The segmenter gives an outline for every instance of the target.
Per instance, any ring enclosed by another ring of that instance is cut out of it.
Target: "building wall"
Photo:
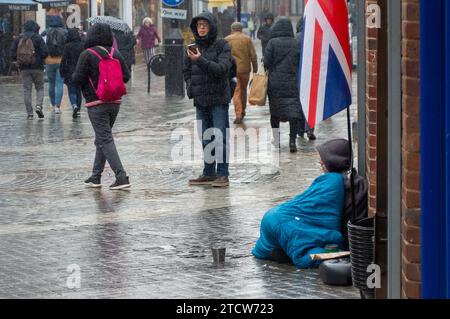
[[[420,194],[420,76],[419,72],[420,60],[420,47],[419,0],[402,0],[402,237],[401,249],[402,253],[401,278],[402,298],[421,298],[421,258],[420,217],[421,213]],[[377,177],[376,173],[377,165],[377,99],[378,95],[377,82],[377,47],[378,29],[366,28],[366,115],[367,125],[366,154],[367,176],[369,183],[369,215],[374,216],[377,209]],[[366,0],[366,5],[377,4],[377,0]]]
[[[367,165],[366,169],[369,186],[369,215],[374,217],[376,210],[376,191],[377,181],[376,177],[377,159],[377,87],[377,44],[378,30],[375,28],[366,28],[366,110],[366,153]],[[366,5],[376,4],[378,0],[367,0]]]
[[[420,78],[419,70],[420,63],[420,29],[419,0],[403,0],[402,7],[402,96],[403,129],[402,156],[403,160],[402,193],[402,297],[407,298],[421,298],[421,240],[420,217],[421,213],[420,192]]]

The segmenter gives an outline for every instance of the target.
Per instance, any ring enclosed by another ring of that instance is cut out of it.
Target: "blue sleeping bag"
[[[278,206],[268,211],[261,222],[260,237],[252,251],[255,258],[272,260],[272,250],[282,248],[297,267],[303,269],[315,267],[319,263],[310,259],[310,254],[325,253],[324,247],[329,244],[336,244],[342,247],[343,239],[340,230],[342,213],[344,205],[344,178],[342,174],[334,173],[328,173],[318,177],[306,191],[293,199]]]

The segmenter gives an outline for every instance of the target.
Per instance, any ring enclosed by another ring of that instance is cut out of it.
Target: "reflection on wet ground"
[[[174,140],[170,136],[175,129],[183,129],[194,133],[195,112],[189,100],[164,97],[163,79],[153,79],[151,96],[146,94],[145,68],[139,65],[115,126],[116,143],[133,185],[131,191],[111,192],[106,188],[114,179],[109,168],[103,175],[103,188],[99,190],[86,189],[81,182],[88,176],[94,155],[93,132],[84,109],[80,120],[73,120],[66,100],[61,115],[55,115],[46,103],[44,120],[27,121],[22,100],[22,87],[15,85],[0,86],[0,155],[2,166],[0,179],[0,298],[247,298],[359,298],[354,288],[333,288],[321,284],[317,271],[299,271],[292,267],[254,259],[250,252],[259,234],[259,223],[264,213],[272,206],[303,191],[320,172],[315,146],[329,138],[346,137],[345,113],[319,125],[317,142],[299,140],[299,154],[288,154],[288,124],[282,125],[282,147],[279,169],[268,175],[259,163],[234,162],[231,166],[231,185],[230,189],[194,188],[186,186],[188,178],[201,173],[201,160],[171,161]],[[268,107],[251,108],[244,127],[269,129]],[[81,268],[81,289],[69,289],[67,266],[75,264]],[[226,262],[222,265],[212,264],[211,245],[226,247]]]

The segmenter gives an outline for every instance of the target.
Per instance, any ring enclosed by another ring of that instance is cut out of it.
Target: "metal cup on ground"
[[[226,248],[218,247],[220,248],[214,247],[211,248],[214,263],[224,263],[225,261],[225,256]]]

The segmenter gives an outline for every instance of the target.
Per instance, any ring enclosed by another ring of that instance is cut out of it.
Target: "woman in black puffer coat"
[[[277,145],[279,145],[279,132],[280,122],[290,121],[290,148],[291,152],[297,152],[296,143],[296,138],[298,133],[304,125],[304,116],[301,107],[298,83],[298,75],[300,52],[298,41],[295,39],[293,27],[291,21],[287,18],[283,17],[274,24],[271,30],[271,38],[268,43],[264,55],[264,63],[269,72],[268,94],[271,117],[271,125],[274,132],[274,138]]]
[[[68,88],[69,97],[73,110],[73,118],[79,117],[80,113],[82,99],[80,87],[72,83],[72,76],[76,68],[78,60],[84,48],[79,31],[76,27],[72,29],[69,29],[62,57],[60,68],[60,73],[65,83]]]

